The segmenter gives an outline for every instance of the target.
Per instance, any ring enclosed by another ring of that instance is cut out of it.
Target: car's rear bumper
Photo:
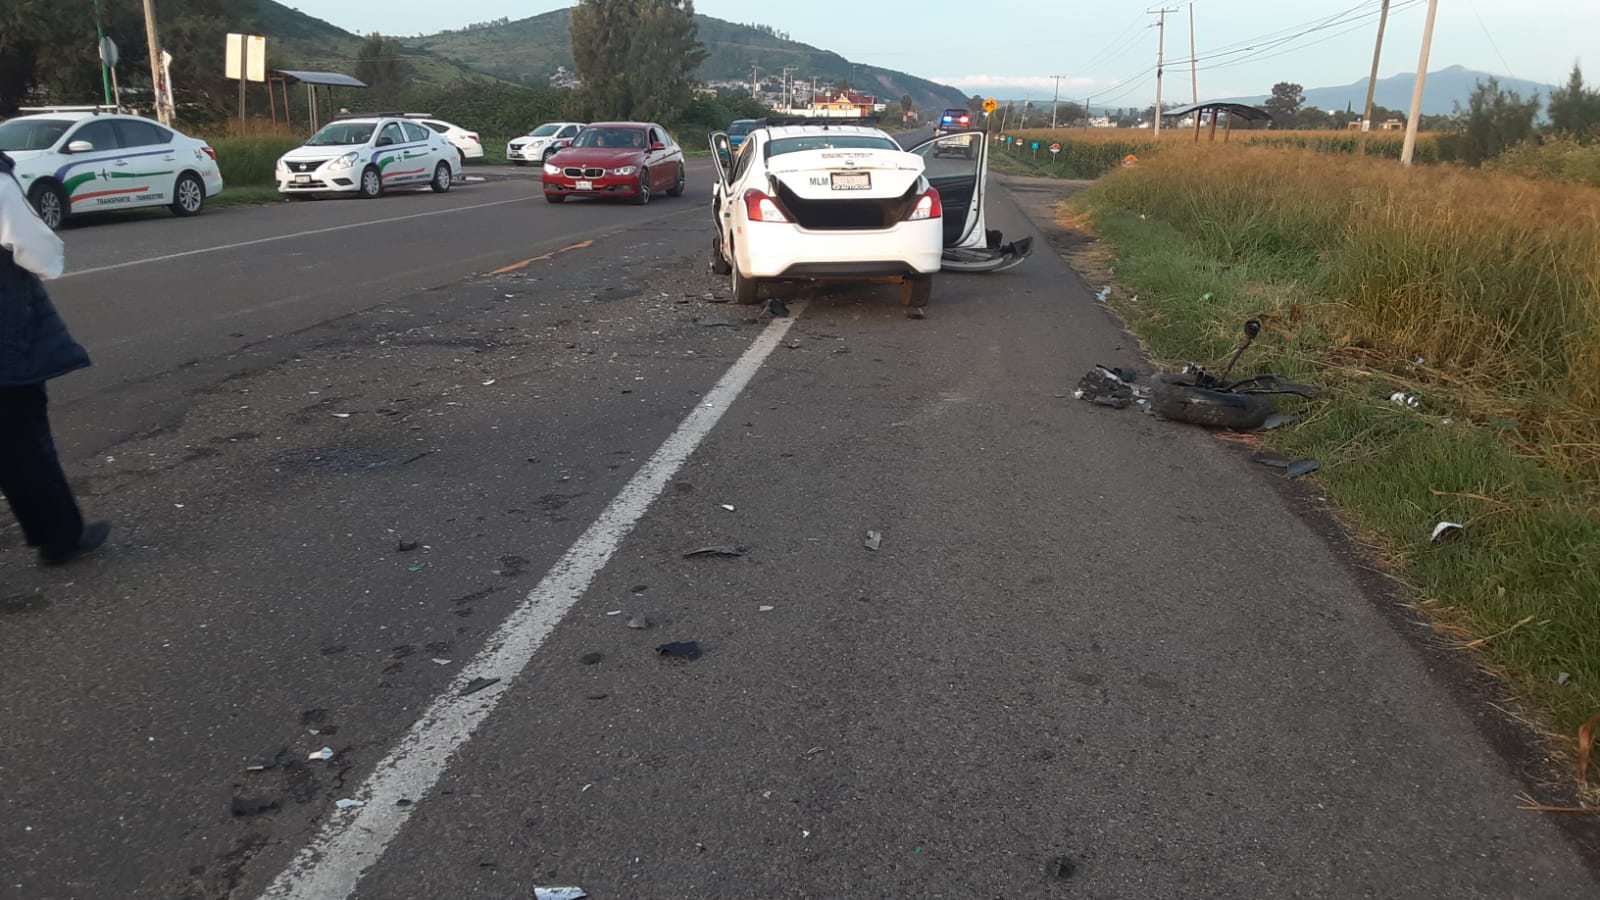
[[[462,153],[465,158],[472,159],[478,159],[484,157],[484,149],[480,144],[474,143],[466,143],[458,145],[453,145]]]
[[[638,192],[639,178],[638,174],[627,176],[613,176],[609,175],[591,179],[576,179],[565,176],[552,176],[546,173],[543,177],[543,190],[549,194],[632,196]],[[589,188],[581,189],[577,186],[580,181],[589,183]]]
[[[734,239],[741,270],[750,278],[851,278],[927,274],[940,271],[943,248],[942,220],[935,219],[902,223],[886,230],[808,230],[792,224],[750,223]]]

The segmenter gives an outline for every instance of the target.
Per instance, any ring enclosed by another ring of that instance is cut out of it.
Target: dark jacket
[[[8,249],[0,246],[0,388],[40,384],[90,365],[89,355],[72,337],[50,300],[40,279],[17,263]],[[0,152],[0,178],[14,179],[12,161]]]

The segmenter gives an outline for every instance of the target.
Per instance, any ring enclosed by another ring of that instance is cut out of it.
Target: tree
[[[1575,63],[1566,86],[1552,91],[1548,106],[1548,112],[1552,127],[1555,131],[1581,135],[1594,131],[1600,124],[1600,90],[1589,89],[1584,82],[1580,66]]]
[[[613,118],[662,122],[675,120],[688,106],[693,94],[693,73],[708,56],[698,40],[692,0],[582,0],[572,11],[569,31],[575,63],[583,85],[572,97],[571,113],[587,121]]]
[[[1465,141],[1463,153],[1466,162],[1475,166],[1498,155],[1506,149],[1534,135],[1534,120],[1542,103],[1537,93],[1525,102],[1516,91],[1500,89],[1497,78],[1491,78],[1486,82],[1480,81],[1470,97],[1468,107],[1464,112],[1458,103],[1455,107],[1455,119],[1462,128]]]
[[[1295,117],[1305,100],[1302,86],[1296,83],[1278,82],[1271,90],[1271,94],[1262,107],[1271,114],[1275,127],[1288,128],[1293,126]]]
[[[367,84],[377,97],[390,97],[405,85],[408,77],[408,68],[401,56],[400,48],[394,40],[375,32],[367,36],[358,50],[355,72],[355,77]]]
[[[912,97],[908,94],[903,94],[899,101],[903,113],[910,112],[914,107],[914,102]]]
[[[975,94],[970,97],[967,101],[967,107],[970,112],[976,115],[982,112],[985,99],[983,96]]]

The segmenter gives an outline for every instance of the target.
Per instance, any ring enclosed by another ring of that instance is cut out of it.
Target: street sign
[[[119,57],[118,48],[110,36],[101,38],[99,49],[100,60],[109,68],[114,68],[118,65]]]
[[[264,36],[230,33],[226,35],[225,66],[224,77],[241,81],[266,82],[266,45]]]
[[[1058,143],[1052,143],[1049,148],[1049,151],[1053,154],[1058,154],[1061,150],[1061,145]]]
[[[1031,141],[1031,149],[1036,152],[1040,147],[1040,141]]]
[[[997,101],[992,97],[985,100],[982,105],[984,112],[991,115],[998,107]]]

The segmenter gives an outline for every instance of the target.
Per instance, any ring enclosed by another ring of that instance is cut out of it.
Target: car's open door
[[[941,135],[909,150],[925,159],[925,176],[939,193],[944,213],[944,251],[942,269],[950,271],[984,272],[997,271],[1015,266],[1031,253],[1031,236],[1007,245],[1000,231],[987,229],[986,216],[988,134],[980,130]]]

